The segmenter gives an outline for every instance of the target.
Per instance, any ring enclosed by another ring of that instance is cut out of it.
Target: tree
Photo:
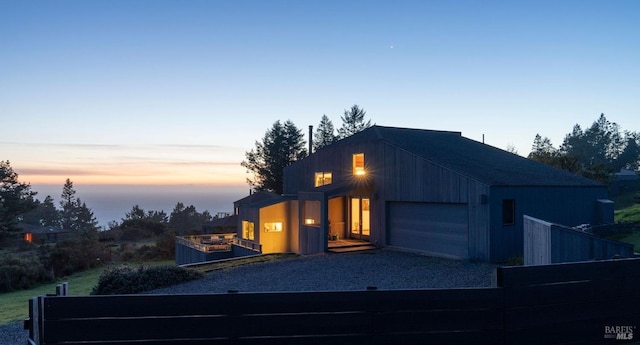
[[[344,114],[341,118],[343,122],[342,127],[338,129],[338,138],[342,139],[352,135],[361,131],[371,126],[371,121],[369,120],[365,123],[364,119],[366,112],[357,105],[353,105],[350,110],[345,110]]]
[[[321,148],[325,146],[329,145],[337,141],[333,124],[327,116],[323,114],[319,125],[314,135],[313,149],[316,151]]]
[[[17,173],[13,171],[9,161],[0,161],[0,235],[13,231],[18,231],[18,217],[34,208],[36,205],[34,197],[37,193],[31,190],[30,184],[19,182]]]
[[[91,209],[87,207],[86,203],[83,202],[78,198],[76,202],[76,229],[81,233],[86,235],[91,236],[95,235],[98,229],[98,222],[93,213]]]
[[[63,229],[72,231],[76,229],[75,225],[77,220],[75,189],[73,187],[73,183],[68,177],[65,182],[61,196],[60,204],[61,208],[60,215],[60,223]]]
[[[98,229],[98,223],[91,209],[87,207],[87,205],[75,196],[76,192],[73,186],[73,182],[67,178],[63,187],[60,204],[61,208],[60,215],[60,224],[63,229],[81,233],[88,236],[93,236]]]
[[[212,219],[210,213],[206,210],[200,214],[197,210],[196,207],[192,205],[185,207],[182,202],[178,202],[174,208],[170,215],[169,226],[173,229],[176,234],[196,233],[200,232],[204,223]]]
[[[54,204],[53,199],[50,195],[48,195],[42,202],[35,200],[36,207],[22,216],[22,220],[24,223],[36,225],[46,227],[60,227],[60,213],[56,208]]]
[[[274,192],[280,194],[283,192],[283,169],[292,163],[303,158],[307,155],[303,133],[289,119],[283,124],[279,121],[275,122],[271,129],[267,130],[264,137],[261,142],[255,141],[255,148],[250,151],[245,153],[245,160],[240,164],[253,174],[253,178],[247,178],[248,184],[256,190],[265,190]]]

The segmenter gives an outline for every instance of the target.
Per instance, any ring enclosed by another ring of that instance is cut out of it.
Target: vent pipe
[[[313,146],[313,126],[311,125],[309,125],[309,137],[308,141],[309,143],[309,147],[308,151],[309,155],[311,155]]]

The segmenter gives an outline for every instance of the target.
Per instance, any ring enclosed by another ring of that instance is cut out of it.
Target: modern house
[[[291,252],[306,254],[326,251],[332,239],[346,238],[440,256],[495,262],[500,262],[523,255],[523,215],[565,225],[613,223],[613,209],[608,198],[607,187],[599,183],[522,157],[464,137],[457,132],[373,126],[324,148],[284,169],[284,194],[256,193],[235,203],[239,239],[248,243],[259,244],[262,253]]]

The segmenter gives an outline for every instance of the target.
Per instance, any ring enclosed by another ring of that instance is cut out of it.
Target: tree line
[[[300,160],[308,155],[306,142],[304,133],[290,119],[283,123],[278,120],[266,131],[262,140],[254,142],[256,147],[245,153],[245,159],[241,164],[251,176],[246,180],[252,190],[261,191],[270,191],[281,195],[283,191],[283,169],[296,161]],[[365,121],[366,111],[357,105],[353,105],[350,109],[345,110],[341,117],[342,123],[341,127],[336,130],[331,120],[324,113],[321,119],[319,125],[313,134],[313,142],[312,149],[315,151],[372,126],[370,120]]]
[[[606,184],[610,183],[612,174],[622,169],[637,170],[640,163],[640,133],[631,131],[622,130],[619,125],[608,120],[602,113],[597,120],[589,127],[583,130],[579,124],[575,124],[571,132],[566,135],[561,145],[556,148],[548,137],[542,137],[539,133],[535,136],[529,158]]]

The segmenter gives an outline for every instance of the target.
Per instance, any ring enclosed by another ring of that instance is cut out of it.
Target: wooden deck
[[[337,240],[329,240],[328,245],[328,251],[334,253],[340,253],[349,252],[371,250],[379,248],[372,243],[365,241],[361,240],[349,239],[339,239]]]

